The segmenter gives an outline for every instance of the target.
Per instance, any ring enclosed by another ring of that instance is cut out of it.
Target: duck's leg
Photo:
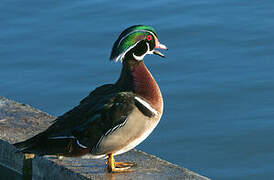
[[[137,165],[136,164],[131,162],[115,162],[115,160],[113,156],[113,154],[109,154],[108,157],[107,164],[108,164],[107,168],[109,172],[116,173],[130,172],[134,171],[129,169],[132,167]]]

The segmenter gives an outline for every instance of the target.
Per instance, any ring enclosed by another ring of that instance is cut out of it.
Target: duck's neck
[[[123,61],[123,66],[121,74],[119,79],[116,84],[124,90],[129,91],[131,91],[140,96],[146,100],[159,112],[161,112],[163,104],[162,97],[160,90],[156,82],[151,74],[145,65],[143,61],[129,60],[125,61]]]

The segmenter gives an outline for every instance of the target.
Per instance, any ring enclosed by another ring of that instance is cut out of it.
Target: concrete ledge
[[[138,150],[135,149],[116,157],[117,161],[133,161],[138,164],[133,173],[116,174],[106,173],[104,170],[105,167],[104,160],[100,159],[91,159],[88,155],[81,158],[66,158],[59,160],[52,156],[36,157],[32,160],[32,178],[35,179],[59,180],[68,179],[174,179],[197,180],[208,180],[208,178],[204,177],[185,168],[173,164],[161,159]],[[3,177],[1,170],[5,167],[13,171],[15,175],[19,180],[22,176],[22,172],[24,159],[24,155],[21,153],[16,153],[16,149],[10,143],[21,141],[46,129],[55,117],[49,115],[28,105],[22,104],[0,97],[0,140],[0,166],[0,177]],[[7,174],[6,176],[12,176]]]
[[[32,161],[33,179],[54,179],[58,180],[65,179],[89,179],[79,174],[74,172],[49,160],[45,158],[36,156]],[[24,154],[15,152],[17,151],[15,147],[7,142],[2,140],[0,140],[0,165],[13,171],[17,175],[12,175],[13,179],[22,179],[23,176],[22,169],[23,171]],[[4,175],[5,173],[6,172],[1,172],[0,178],[1,176],[12,176],[10,172],[9,175]]]

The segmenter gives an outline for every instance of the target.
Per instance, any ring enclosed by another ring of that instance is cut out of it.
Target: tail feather
[[[39,156],[48,155],[56,155],[73,156],[77,156],[88,153],[88,149],[79,147],[75,138],[58,138],[56,139],[48,138],[47,134],[41,133],[25,141],[13,144],[18,150],[18,152],[34,154],[41,155]]]
[[[43,138],[44,140],[45,136],[43,133],[40,133],[33,137],[24,141],[13,144],[18,150],[18,152],[26,153],[30,153],[39,154],[36,149],[35,146],[36,148],[39,144],[43,143]]]

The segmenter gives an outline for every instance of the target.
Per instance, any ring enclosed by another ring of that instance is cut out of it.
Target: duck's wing
[[[64,136],[67,132],[69,136],[71,131],[71,130],[76,127],[80,126],[90,119],[93,115],[95,111],[96,112],[102,108],[118,91],[116,90],[115,86],[111,84],[107,84],[97,88],[93,91],[86,97],[82,100],[80,101],[79,105],[75,107],[69,111],[58,117],[53,123],[46,131],[49,137],[50,136],[56,136],[59,134]]]
[[[90,148],[91,150],[96,146],[100,139],[100,138],[122,126],[126,121],[127,118],[133,110],[135,105],[134,94],[130,92],[119,92],[112,97],[105,103],[98,108],[91,112],[93,114],[88,117],[86,121],[72,130],[72,134],[78,139],[79,143]]]
[[[56,119],[52,125],[45,131],[23,142],[14,144],[23,152],[34,153],[42,155],[48,154],[73,155],[75,147],[79,146],[82,148],[86,148],[90,150],[97,144],[101,137],[109,131],[111,131],[123,124],[128,116],[132,111],[135,104],[134,94],[131,92],[121,92],[116,89],[114,85],[105,85],[95,90],[88,96],[80,102],[80,104]]]
[[[104,103],[108,101],[113,96],[114,96],[117,91],[114,85],[108,84],[97,88],[93,91],[85,98],[80,102],[78,106],[75,107],[69,111],[60,116],[54,120],[52,125],[46,130],[30,138],[25,141],[13,144],[22,152],[27,153],[34,153],[42,155],[47,154],[53,154],[61,152],[68,143],[74,138],[72,134],[72,130],[83,124],[92,116],[92,112],[104,105]],[[56,147],[49,149],[51,145]]]

